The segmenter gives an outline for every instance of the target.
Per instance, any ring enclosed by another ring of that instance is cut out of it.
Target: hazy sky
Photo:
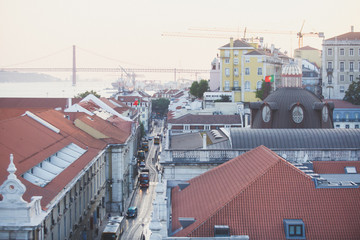
[[[325,32],[325,39],[351,31],[349,26],[354,25],[356,31],[360,31],[360,0],[304,0],[300,1],[280,0],[241,1],[237,0],[139,0],[135,1],[105,0],[0,0],[0,67],[72,67],[72,45],[77,45],[77,67],[116,67],[120,65],[124,67],[149,68],[186,68],[209,69],[211,62],[218,52],[218,48],[228,43],[229,39],[165,37],[160,35],[165,32],[178,32],[199,33],[188,29],[195,27],[224,29],[222,28],[240,29],[239,33],[233,33],[234,37],[242,36],[245,27],[249,31],[299,31],[304,20],[303,32]],[[273,44],[282,51],[292,52],[297,46],[296,34],[258,34],[247,33],[247,37],[263,36],[268,45]],[[304,37],[304,46],[308,45],[321,49],[321,38]],[[218,32],[203,32],[211,34],[226,34]],[[41,59],[37,61],[29,60]]]

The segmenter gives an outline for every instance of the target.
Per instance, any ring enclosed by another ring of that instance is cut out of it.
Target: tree
[[[345,93],[343,100],[351,103],[355,105],[360,105],[360,79],[357,81],[355,81],[350,84],[348,89]]]
[[[261,88],[256,90],[256,97],[262,99],[260,100],[264,100],[270,93],[271,87],[271,83],[269,82],[265,82],[265,80],[262,80],[262,83]]]
[[[92,94],[98,98],[102,97],[93,90],[89,91],[91,92],[87,91],[83,93],[79,93],[78,95],[74,96],[74,98],[85,98],[87,95]]]
[[[199,89],[199,83],[196,81],[194,81],[191,86],[190,89],[190,94],[194,96],[195,97],[199,96],[198,95]]]
[[[204,92],[208,91],[208,81],[206,80],[200,80],[200,82],[195,81],[193,82],[191,87],[190,88],[190,94],[198,98],[202,98],[204,93]]]
[[[160,98],[158,99],[152,100],[152,112],[157,114],[155,115],[159,116],[158,115],[163,117],[163,116],[167,115],[168,109],[170,102],[168,99],[164,98]]]
[[[145,130],[143,122],[138,121],[140,122],[140,139],[145,136],[146,132],[145,134]]]
[[[209,86],[208,85],[208,81],[206,80],[201,80],[199,83],[199,87],[198,96],[199,98],[203,98],[203,94],[207,91],[208,91]]]

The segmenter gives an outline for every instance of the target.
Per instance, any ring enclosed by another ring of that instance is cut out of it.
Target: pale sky
[[[294,35],[286,34],[265,34],[247,33],[246,37],[264,37],[265,44],[273,44],[282,51],[292,52],[298,47],[296,35],[304,21],[303,33],[312,32],[325,32],[325,39],[348,32],[352,24],[356,31],[360,31],[360,0],[304,0],[300,1],[278,0],[241,1],[237,0],[140,0],[134,1],[106,0],[0,0],[0,67],[72,67],[72,45],[77,45],[77,67],[116,67],[120,65],[126,68],[176,68],[209,69],[211,62],[218,52],[218,48],[228,43],[230,39],[202,38],[168,37],[160,36],[165,32],[200,33],[189,29],[195,27],[225,29],[240,29],[239,33],[233,33],[234,38],[241,37],[246,26],[248,32],[268,30],[276,32],[281,31],[294,31]],[[304,46],[309,45],[321,50],[321,38],[309,36],[304,38]],[[206,34],[226,34],[219,32],[202,32]],[[52,56],[40,59],[48,54]],[[27,61],[41,58],[37,61]]]

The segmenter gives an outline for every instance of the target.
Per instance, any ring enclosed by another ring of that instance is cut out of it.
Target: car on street
[[[137,209],[138,211],[137,207],[133,206],[132,206],[128,208],[126,215],[127,218],[136,218],[137,216]]]
[[[145,168],[145,161],[141,161],[139,164],[139,168]]]

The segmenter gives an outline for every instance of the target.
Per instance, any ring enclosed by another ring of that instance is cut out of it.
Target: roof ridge
[[[282,158],[265,146],[263,145],[262,145],[249,152],[242,153],[244,154],[237,156],[243,158],[250,153],[256,150],[256,149],[260,149],[263,150],[277,158],[278,159],[274,162],[267,168],[255,178],[246,185],[242,190],[238,192],[234,195],[229,198],[230,200],[221,205],[221,206],[205,217],[204,218],[205,220],[200,223],[195,227],[188,233],[186,234],[188,235],[207,222],[210,217],[215,215],[218,211],[229,204],[235,197],[241,193],[250,186],[256,181],[266,174],[266,172],[270,169],[274,167]],[[225,166],[232,163],[230,162],[232,161],[228,161],[224,163],[220,166]],[[210,170],[206,172],[206,173],[217,170],[214,168]],[[198,176],[190,180],[189,182],[194,179],[201,177],[201,175]]]
[[[272,154],[277,158],[277,161],[272,164],[261,174],[255,178],[250,182],[239,192],[238,192],[228,199],[231,199],[225,203],[215,210],[204,219],[206,220],[202,222],[191,230],[192,231],[187,234],[188,235],[195,231],[201,226],[208,222],[211,218],[213,216],[223,209],[236,199],[239,195],[243,193],[251,187],[254,183],[258,181],[267,174],[276,166],[280,164],[285,164],[284,166],[290,167],[291,168],[304,176],[304,177],[311,178],[311,177],[306,174],[302,171],[272,151],[265,146],[261,145],[262,148]]]

